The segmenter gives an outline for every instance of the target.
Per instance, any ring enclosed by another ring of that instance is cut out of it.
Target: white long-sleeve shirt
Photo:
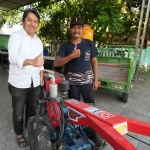
[[[31,38],[24,29],[22,29],[20,30],[11,34],[11,35],[8,42],[8,46],[9,62],[10,62],[9,69],[9,75],[8,82],[12,85],[17,88],[29,88],[31,85],[31,81],[33,81],[33,86],[36,87],[40,85],[40,71],[45,69],[43,68],[45,67],[35,67],[31,65],[22,66],[25,59],[33,59],[39,55],[41,53],[43,53],[43,45],[40,39],[35,34],[33,38]]]

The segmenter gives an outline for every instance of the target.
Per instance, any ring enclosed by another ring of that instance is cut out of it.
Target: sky
[[[21,29],[22,27],[22,26],[18,24],[19,25],[15,25],[11,28],[8,28],[7,25],[3,25],[5,26],[1,29],[4,33],[5,34],[11,34],[11,33]]]

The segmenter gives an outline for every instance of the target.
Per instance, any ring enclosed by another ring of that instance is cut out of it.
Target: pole
[[[140,48],[139,58],[136,71],[135,80],[136,82],[138,78],[140,64],[142,52],[143,51],[143,47],[145,36],[147,25],[149,15],[150,7],[150,1],[148,1],[147,9],[145,21],[144,26],[142,37],[142,40]],[[142,0],[144,1],[146,0]],[[142,7],[143,7],[143,6],[142,5]],[[136,40],[136,42],[137,42],[137,41]]]
[[[142,30],[140,30],[142,23],[144,10],[145,2],[145,0],[143,0],[142,5],[140,16],[140,19],[138,28],[138,32],[136,42],[136,46],[138,46],[138,44],[140,36],[140,31]]]

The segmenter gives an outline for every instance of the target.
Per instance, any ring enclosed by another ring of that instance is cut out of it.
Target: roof
[[[0,0],[0,10],[7,11],[9,11],[23,6],[28,5],[32,3],[37,2],[37,0]]]

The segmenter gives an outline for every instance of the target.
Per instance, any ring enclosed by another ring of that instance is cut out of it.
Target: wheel
[[[30,150],[53,150],[53,148],[51,142],[49,131],[48,131],[45,123],[42,117],[38,116],[34,116],[29,119],[27,129],[28,127],[28,131],[30,146]]]
[[[122,93],[122,102],[127,103],[128,99],[128,95],[130,94],[127,93]]]

